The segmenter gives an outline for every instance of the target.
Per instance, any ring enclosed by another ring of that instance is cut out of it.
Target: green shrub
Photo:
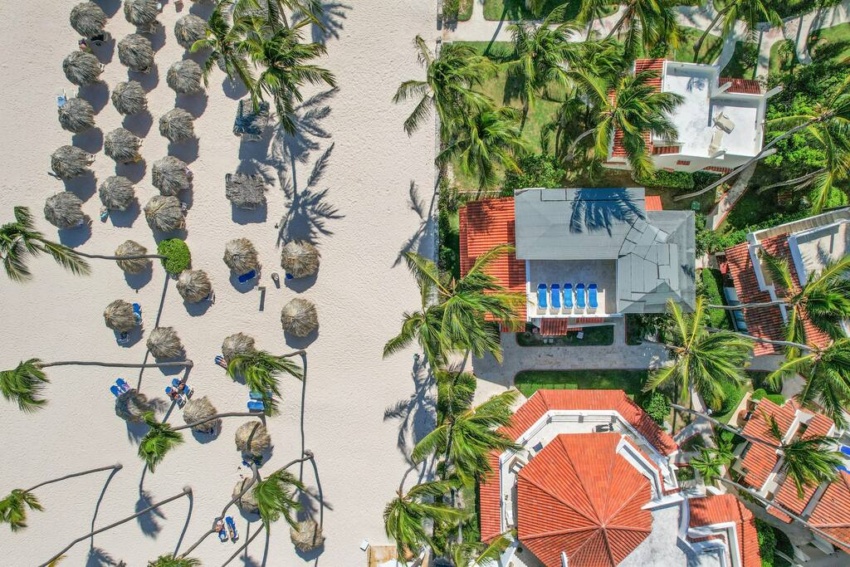
[[[508,171],[506,175],[503,194],[510,197],[515,189],[531,188],[535,187],[554,188],[562,187],[566,172],[560,166],[557,160],[550,156],[537,154],[525,157],[519,161],[520,173]]]
[[[660,392],[656,391],[645,397],[641,405],[646,412],[654,421],[660,425],[664,423],[664,421],[669,415],[671,408],[670,401]]]
[[[723,300],[721,291],[722,285],[722,276],[719,270],[708,268],[700,270],[698,285],[698,294],[704,298],[707,304],[716,305],[722,305],[726,303]],[[710,327],[725,329],[732,329],[726,310],[718,309],[709,309],[707,312]]]
[[[743,388],[731,381],[724,381],[721,386],[724,394],[724,398],[717,413],[724,415],[734,410],[740,402],[744,394]]]
[[[693,189],[695,185],[692,173],[676,171],[671,172],[663,170],[655,170],[651,175],[643,177],[633,175],[634,181],[642,185],[652,187],[658,187],[689,190]]]
[[[767,399],[773,403],[780,406],[785,403],[786,399],[782,394],[770,394],[764,389],[759,389],[754,391],[751,397],[752,400],[756,401],[760,400],[764,398]]]
[[[443,18],[447,21],[453,21],[457,20],[459,14],[460,6],[460,0],[443,0]]]
[[[169,274],[176,275],[187,269],[191,266],[191,254],[189,249],[184,240],[177,238],[162,240],[158,245],[158,254],[166,257],[161,260],[164,267]]]
[[[774,563],[774,559],[777,542],[776,535],[772,526],[761,520],[755,519],[759,549],[762,560],[762,567],[771,567]]]

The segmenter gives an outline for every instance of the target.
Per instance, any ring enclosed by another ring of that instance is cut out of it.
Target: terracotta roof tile
[[[721,86],[731,81],[732,86],[725,92],[743,94],[751,94],[760,95],[762,91],[760,81],[739,78],[721,77],[719,80],[719,85]]]
[[[635,61],[635,73],[646,71],[655,71],[658,76],[648,81],[648,85],[655,87],[658,92],[661,92],[662,82],[662,75],[664,63],[664,59],[639,59]],[[627,154],[623,144],[623,132],[615,129],[611,157],[616,158],[626,158]],[[650,132],[643,132],[643,139],[646,146],[646,150],[648,154],[653,154],[653,145]],[[609,98],[616,96],[614,91],[609,91]]]
[[[769,421],[771,415],[776,421],[784,436],[792,424],[797,407],[793,401],[789,401],[779,407],[765,397],[759,401],[755,411],[752,416],[746,423],[743,430],[743,435],[759,439],[778,448],[779,442],[771,435]],[[741,463],[741,468],[744,473],[743,483],[757,490],[761,489],[778,461],[776,450],[759,443],[751,443],[748,447],[745,455]]]
[[[735,522],[738,539],[738,546],[744,567],[761,567],[761,561],[758,543],[758,538],[753,515],[736,497],[730,494],[724,494],[689,500],[690,512],[690,527],[699,527],[731,522]]]
[[[652,532],[652,513],[642,508],[651,500],[651,490],[648,479],[642,475],[623,457],[616,452],[621,436],[615,433],[592,434],[563,434],[556,437],[519,472],[517,485],[518,535],[520,541],[547,567],[560,567],[562,551],[566,552],[570,565],[577,567],[614,567],[627,556]]]
[[[663,206],[661,198],[659,195],[646,195],[645,198],[645,205],[646,211],[663,211]]]
[[[809,518],[809,523],[842,542],[846,542],[848,546],[843,546],[845,551],[850,552],[850,475],[841,471],[837,480],[829,485]]]
[[[479,485],[479,495],[478,502],[479,510],[480,532],[482,541],[489,542],[501,534],[501,501],[499,475],[499,453],[491,452],[489,459],[490,468],[493,472],[481,481]]]

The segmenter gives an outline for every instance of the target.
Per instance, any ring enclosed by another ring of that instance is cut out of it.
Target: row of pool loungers
[[[574,306],[579,309],[584,309],[587,307],[594,309],[598,308],[598,293],[597,284],[589,284],[586,289],[584,284],[580,283],[576,285],[574,291],[571,283],[565,283],[562,294],[559,284],[548,285],[540,282],[537,289],[538,303],[538,309],[545,310],[549,308],[550,303],[553,310],[560,310],[562,305],[562,298],[564,309],[572,309]]]

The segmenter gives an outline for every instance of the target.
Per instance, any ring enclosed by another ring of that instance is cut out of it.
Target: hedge
[[[670,401],[661,392],[655,391],[648,396],[646,396],[641,405],[646,412],[654,421],[660,425],[663,425],[664,421],[669,415],[671,408]]]
[[[511,171],[506,172],[503,196],[512,196],[514,190],[518,189],[539,187],[548,188],[559,188],[563,186],[566,173],[559,165],[557,160],[550,156],[540,154],[523,157],[518,164],[520,169],[519,173]]]
[[[722,283],[722,276],[719,270],[708,268],[700,269],[698,290],[705,299],[708,305],[724,305],[721,291]],[[710,325],[715,328],[728,329],[732,328],[726,311],[719,309],[707,309]]]
[[[176,275],[187,269],[191,266],[191,254],[189,249],[184,240],[177,238],[174,238],[161,241],[158,245],[158,254],[166,257],[161,260],[165,269],[169,274]]]
[[[659,187],[675,189],[692,190],[695,186],[694,178],[692,174],[687,172],[675,171],[671,172],[663,170],[656,170],[648,176],[638,176],[633,174],[633,180],[642,185],[653,187]]]
[[[765,398],[777,405],[782,405],[786,401],[785,397],[781,394],[768,394],[765,389],[757,389],[752,393],[751,399],[755,401]]]

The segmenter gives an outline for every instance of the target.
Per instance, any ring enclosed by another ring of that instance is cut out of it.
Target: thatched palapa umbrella
[[[171,359],[179,357],[184,354],[183,346],[178,335],[173,327],[156,327],[151,331],[146,343],[147,348],[156,359]]]
[[[151,43],[148,39],[138,34],[130,34],[122,39],[118,44],[118,53],[120,62],[132,71],[142,73],[148,73],[152,68],[154,60],[154,54]]]
[[[99,186],[99,195],[102,202],[105,207],[110,210],[125,211],[132,205],[135,199],[135,193],[133,185],[131,181],[125,177],[121,176],[110,176]]]
[[[229,360],[237,355],[250,353],[256,351],[254,338],[240,332],[229,336],[225,338],[222,344],[222,354],[225,360]]]
[[[259,267],[258,254],[254,246],[249,239],[239,238],[230,241],[226,244],[224,256],[224,262],[233,272],[239,275],[245,274]]]
[[[236,503],[237,507],[243,512],[250,513],[258,513],[259,507],[253,492],[253,485],[245,491],[246,485],[252,480],[247,478],[238,480],[234,488],[232,494],[232,498],[237,498]],[[239,497],[241,493],[243,495]]]
[[[237,173],[225,175],[226,189],[226,196],[236,208],[252,210],[266,205],[266,197],[265,193],[266,189],[262,177],[258,175],[246,175]]]
[[[325,539],[322,533],[322,529],[314,519],[307,519],[296,524],[297,527],[290,527],[290,534],[291,540],[298,551],[305,553],[316,549],[322,546]]]
[[[120,269],[129,274],[138,274],[143,272],[149,267],[151,260],[147,258],[131,258],[133,259],[116,260]],[[147,249],[143,246],[132,240],[128,240],[118,246],[115,252],[115,256],[124,257],[143,256],[147,254]]]
[[[218,413],[216,409],[206,396],[190,400],[183,409],[183,418],[186,425],[213,417]],[[199,433],[206,433],[210,434],[215,432],[221,424],[221,419],[209,421],[202,424],[192,427],[192,430]]]
[[[80,51],[74,51],[63,60],[63,70],[67,79],[73,84],[77,86],[83,86],[93,84],[99,81],[99,76],[103,71],[102,66],[98,59],[91,53]]]
[[[58,115],[60,124],[63,129],[76,134],[84,132],[94,127],[95,123],[94,116],[94,110],[90,103],[84,99],[80,98],[72,98],[67,100],[65,104],[58,108]]]
[[[101,8],[93,2],[83,2],[73,7],[69,19],[72,27],[77,33],[86,38],[90,38],[98,35],[103,32],[107,20],[107,16]]]
[[[118,112],[124,115],[133,115],[145,111],[147,107],[146,93],[140,83],[136,81],[120,82],[115,86],[111,95],[112,102]]]
[[[207,298],[212,291],[211,281],[205,271],[199,270],[184,270],[180,274],[176,285],[178,292],[187,303],[197,303]]]
[[[257,421],[249,421],[241,425],[237,430],[235,436],[236,448],[244,453],[251,454],[255,456],[259,456],[271,446],[271,438],[265,426],[261,423]]]
[[[311,243],[304,241],[291,241],[283,247],[281,255],[281,267],[294,278],[298,278],[307,277],[315,274],[318,270],[320,254],[317,248]]]
[[[191,189],[192,181],[192,173],[186,163],[173,156],[166,156],[152,165],[152,184],[159,190],[162,195],[169,196],[175,196],[181,191]]]
[[[115,411],[116,415],[128,422],[137,423],[142,423],[144,420],[144,414],[148,412],[154,411],[154,406],[148,401],[146,396],[134,389],[121,393],[116,400],[115,405]]]
[[[123,128],[117,128],[106,135],[104,142],[104,153],[118,163],[128,163],[137,162],[142,159],[139,150],[142,144],[142,140],[131,132]]]
[[[84,226],[86,218],[81,208],[83,203],[77,196],[72,193],[67,191],[63,191],[48,198],[45,203],[44,210],[45,218],[52,224],[60,229],[69,229]]]
[[[168,139],[170,142],[177,143],[189,140],[195,138],[193,125],[194,117],[188,112],[181,108],[174,108],[162,116],[159,121],[159,126],[160,134]]]
[[[65,145],[56,150],[51,157],[51,168],[57,177],[64,180],[80,176],[89,171],[88,166],[94,162],[95,156],[77,147],[69,145]]]
[[[115,331],[122,332],[128,332],[136,327],[137,323],[135,315],[131,304],[122,300],[115,300],[107,306],[103,314],[105,323],[107,327]]]
[[[281,313],[281,323],[284,331],[288,332],[297,337],[305,337],[316,330],[318,326],[317,310],[315,305],[311,301],[301,298],[294,298],[283,307]]]
[[[185,220],[182,211],[180,202],[175,196],[153,196],[145,206],[144,210],[147,222],[151,228],[159,231],[168,232],[180,229],[185,226]]]
[[[148,26],[154,23],[159,13],[156,0],[124,0],[124,13],[126,20],[130,23],[140,27],[144,26]]]
[[[193,60],[188,59],[176,62],[170,66],[167,72],[166,78],[168,86],[178,94],[194,94],[203,92],[204,88],[202,82],[202,77],[203,73],[199,65]]]
[[[195,42],[206,37],[206,32],[208,28],[206,21],[196,15],[188,14],[178,19],[174,27],[174,31],[178,44],[187,49],[191,49]]]

